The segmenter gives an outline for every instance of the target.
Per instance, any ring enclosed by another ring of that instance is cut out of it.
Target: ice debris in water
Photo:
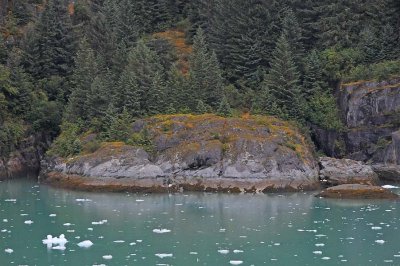
[[[231,260],[230,263],[232,265],[238,265],[243,264],[243,261],[237,260]]]
[[[158,253],[154,255],[162,259],[164,258],[171,257],[174,255],[170,253],[166,254],[168,253]]]
[[[383,240],[376,240],[374,241],[378,244],[383,244],[386,242]]]
[[[314,254],[318,255],[322,254],[322,251],[313,251]]]
[[[326,245],[322,243],[318,243],[314,245],[317,247],[322,247]]]
[[[87,199],[76,199],[77,202],[89,202],[93,200]]]
[[[373,230],[380,230],[383,228],[378,226],[374,226],[370,228]]]
[[[145,200],[139,199],[137,199],[136,202],[143,202]]]
[[[101,225],[108,222],[108,220],[102,220],[97,222],[93,222],[90,224],[95,225]]]
[[[218,250],[218,253],[223,254],[228,254],[229,252],[229,250]]]
[[[388,185],[383,185],[382,188],[390,189],[394,189],[399,188],[398,186]]]
[[[167,229],[153,229],[153,232],[156,233],[160,234],[167,233],[171,232],[171,230]]]
[[[68,223],[64,223],[63,226],[70,226],[74,224]]]
[[[14,199],[6,199],[3,201],[8,202],[15,202],[18,200]]]
[[[325,260],[330,260],[330,257],[323,257],[320,259]]]
[[[61,250],[65,250],[65,244],[68,242],[64,234],[62,234],[58,237],[52,237],[52,235],[47,235],[47,238],[42,240],[42,243],[48,246],[46,247],[49,248]],[[51,247],[54,245],[58,245],[59,246]]]
[[[112,255],[106,255],[102,256],[104,258],[102,259],[111,260],[112,259]]]
[[[33,223],[33,221],[31,220],[27,220],[25,221],[24,222],[24,223],[29,225]]]
[[[245,251],[241,250],[233,250],[233,253],[243,253]]]
[[[122,240],[116,240],[112,242],[116,243],[124,243],[126,241]]]
[[[5,252],[10,254],[13,253],[13,249],[9,248],[8,248],[4,250]]]
[[[94,243],[89,240],[85,240],[77,244],[78,246],[84,248],[88,248],[92,246],[93,244]]]
[[[49,217],[56,217],[56,214],[50,214]]]

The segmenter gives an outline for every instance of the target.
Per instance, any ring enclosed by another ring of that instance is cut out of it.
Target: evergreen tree
[[[378,57],[381,59],[388,60],[392,60],[398,58],[400,58],[400,45],[398,42],[398,38],[396,33],[394,29],[390,24],[386,24],[382,29],[379,39],[379,43],[380,53]]]
[[[360,43],[359,46],[364,56],[364,59],[365,63],[373,63],[379,60],[380,54],[380,48],[378,38],[375,30],[369,27],[366,27],[361,33]]]
[[[232,111],[229,103],[226,97],[224,96],[221,101],[217,111],[218,114],[225,117],[228,117],[232,115]]]
[[[0,64],[5,64],[7,59],[7,49],[4,42],[3,36],[0,32]]]
[[[316,50],[312,50],[307,57],[305,63],[303,86],[303,91],[302,95],[304,95],[305,99],[308,100],[322,91],[327,85],[324,83],[322,75],[322,65],[318,54]]]
[[[104,116],[109,106],[110,96],[109,98],[110,89],[109,84],[107,79],[99,76],[96,76],[93,81],[87,94],[87,99],[85,104],[88,108],[88,117],[91,119],[96,118],[100,118]]]
[[[270,91],[277,105],[282,111],[286,115],[290,118],[295,119],[302,119],[304,106],[299,83],[300,76],[294,61],[294,59],[290,49],[291,48],[286,38],[285,34],[282,34],[280,38],[278,39],[275,50],[273,52],[271,62],[271,68],[266,77],[266,86]]]
[[[87,119],[88,117],[88,106],[86,106],[88,93],[95,78],[99,72],[99,66],[94,53],[93,49],[90,48],[88,42],[84,38],[79,45],[79,49],[75,58],[75,68],[72,77],[72,82],[73,86],[71,94],[69,100],[67,111],[67,116],[69,120],[73,121],[78,118]]]
[[[164,70],[156,53],[147,47],[143,40],[140,40],[135,48],[128,54],[128,64],[125,69],[120,78],[119,85],[118,101],[121,107],[125,107],[132,116],[157,113],[166,107],[162,104],[164,106],[155,107],[154,104],[157,104],[165,103],[165,95],[163,91],[164,84],[163,75]]]
[[[199,28],[194,39],[193,50],[190,60],[189,81],[192,92],[196,95],[196,98],[200,99],[206,104],[216,109],[222,96],[223,86],[223,81],[217,58],[216,57],[215,53],[210,50],[206,42],[203,30]]]
[[[198,100],[197,102],[196,109],[196,113],[201,114],[207,113],[208,109],[207,107],[202,100]]]
[[[282,23],[282,31],[291,47],[292,53],[294,58],[294,62],[296,63],[299,68],[302,67],[302,63],[304,59],[304,51],[303,42],[302,31],[295,15],[291,8],[284,12],[284,17]]]
[[[69,15],[63,2],[56,0],[49,0],[46,4],[45,8],[37,24],[30,47],[28,48],[26,62],[29,72],[37,79],[48,78],[52,76],[56,76],[65,77],[71,74],[73,67],[73,61],[75,50],[74,36],[71,21]]]

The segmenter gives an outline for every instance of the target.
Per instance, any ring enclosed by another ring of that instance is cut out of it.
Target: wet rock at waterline
[[[387,189],[377,186],[373,186],[357,184],[344,184],[328,188],[320,192],[316,197],[332,198],[347,199],[396,199],[400,196],[396,194]]]

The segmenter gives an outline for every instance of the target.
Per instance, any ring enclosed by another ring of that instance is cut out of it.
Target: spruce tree
[[[196,113],[198,114],[202,114],[207,113],[208,108],[207,107],[202,100],[198,100],[197,102],[196,109]]]
[[[290,118],[301,120],[303,116],[303,112],[304,104],[302,103],[303,99],[301,93],[299,81],[300,76],[298,71],[290,48],[291,48],[286,38],[285,34],[282,34],[280,38],[278,39],[275,50],[273,52],[271,62],[271,67],[266,77],[266,84],[265,84],[270,91],[277,105],[282,111],[286,115]]]
[[[88,109],[88,118],[91,119],[96,118],[100,118],[104,116],[109,106],[110,99],[109,95],[110,89],[110,85],[107,79],[107,76],[96,76],[93,81],[87,94],[87,99],[85,104]]]
[[[226,97],[224,96],[221,101],[219,106],[217,112],[220,116],[227,117],[231,116],[232,115],[232,111],[229,103]]]
[[[295,15],[291,8],[284,12],[284,17],[282,23],[282,31],[291,47],[292,52],[294,59],[295,64],[301,69],[304,58],[304,51],[303,42],[302,31]]]
[[[322,65],[318,54],[316,50],[312,50],[306,58],[305,63],[304,75],[303,80],[303,91],[302,95],[304,96],[306,100],[310,100],[312,96],[316,95],[321,92],[327,86],[323,80],[322,71]]]
[[[190,64],[189,77],[190,89],[197,98],[202,100],[206,104],[216,109],[222,96],[223,88],[223,80],[216,55],[209,48],[206,42],[203,30],[199,28],[194,39],[193,52],[188,63]]]
[[[7,55],[7,49],[4,42],[3,36],[0,32],[0,64],[4,64],[6,63]]]
[[[364,62],[367,63],[373,63],[379,60],[381,47],[379,45],[379,41],[376,32],[376,30],[370,27],[366,27],[361,33],[359,46],[364,56]]]
[[[52,76],[56,76],[65,77],[71,74],[73,68],[75,49],[75,44],[72,24],[64,3],[62,1],[54,0],[48,0],[38,22],[31,42],[27,52],[26,62],[29,72],[37,79],[48,78]]]

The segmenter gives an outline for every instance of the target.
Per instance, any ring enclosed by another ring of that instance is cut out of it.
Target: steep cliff
[[[347,157],[358,160],[369,161],[373,163],[400,164],[400,78],[387,81],[376,81],[351,83],[342,85],[339,92],[339,103],[343,117],[348,129],[344,136]]]
[[[103,143],[99,149],[93,152],[81,154],[72,158],[48,158],[44,161],[41,178],[42,181],[69,187],[93,190],[171,191],[188,190],[213,191],[291,191],[317,188],[318,184],[318,167],[313,155],[313,150],[304,137],[295,127],[286,122],[270,117],[255,116],[250,118],[224,118],[214,115],[164,115],[138,121],[132,125],[132,133],[134,137],[145,132],[151,143],[130,146],[122,143]]]

